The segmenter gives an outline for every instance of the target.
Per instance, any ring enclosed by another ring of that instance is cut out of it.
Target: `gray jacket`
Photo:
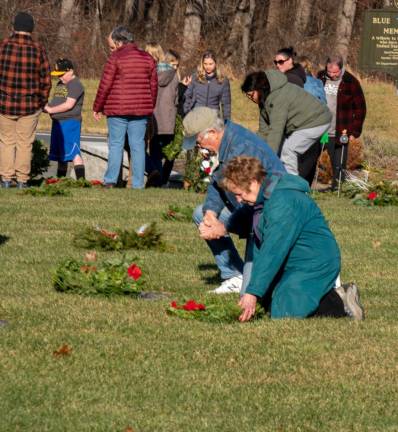
[[[215,76],[207,77],[205,82],[203,83],[199,81],[196,75],[194,75],[190,84],[185,92],[184,113],[186,114],[195,107],[204,106],[220,111],[220,107],[222,111],[224,119],[230,119],[231,115],[231,96],[229,79],[225,78],[221,84]]]
[[[178,100],[178,88],[179,80],[175,70],[174,69],[171,69],[158,72],[158,91],[157,100],[154,112],[154,134],[174,134]]]

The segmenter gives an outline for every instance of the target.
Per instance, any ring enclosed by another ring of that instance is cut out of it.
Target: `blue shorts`
[[[72,161],[76,156],[81,154],[80,147],[81,121],[74,119],[69,119],[65,120],[52,120],[51,141],[49,159],[53,161],[65,162]]]

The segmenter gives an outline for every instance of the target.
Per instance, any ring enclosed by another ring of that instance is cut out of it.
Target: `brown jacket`
[[[179,80],[175,70],[172,68],[164,70],[158,72],[158,95],[156,105],[154,112],[154,134],[174,134],[175,124],[178,102],[178,88]]]

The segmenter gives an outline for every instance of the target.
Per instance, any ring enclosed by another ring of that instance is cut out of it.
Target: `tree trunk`
[[[280,1],[281,0],[270,0],[269,3],[266,23],[265,28],[265,32],[266,36],[270,36],[270,35],[274,36],[275,34],[279,34],[279,28],[280,24],[278,20],[279,18],[279,13],[281,8]]]
[[[203,0],[188,0],[186,8],[185,15],[183,37],[183,57],[187,58],[191,56],[196,54],[196,50],[200,41],[202,20],[204,15],[204,5]]]
[[[255,0],[239,0],[236,10],[230,34],[226,46],[226,50],[224,56],[225,60],[232,60],[240,70],[243,73],[246,69],[247,62],[249,51],[250,33],[255,7]]]
[[[135,6],[136,0],[125,0],[124,15],[124,20],[125,22],[129,22],[131,18],[135,15]]]
[[[92,48],[96,47],[100,43],[102,38],[101,27],[102,14],[104,3],[105,0],[96,0],[95,3],[94,19],[92,33],[91,42]]]
[[[297,11],[295,22],[295,28],[298,35],[304,36],[306,30],[310,19],[314,1],[312,0],[297,0],[296,12]]]
[[[77,15],[77,7],[74,0],[62,0],[61,6],[60,17],[60,22],[61,24],[59,29],[58,36],[63,45],[66,49],[70,44],[71,37],[70,36],[72,24],[74,21],[73,19],[74,15]]]
[[[350,41],[351,39],[352,29],[356,11],[357,0],[341,0],[339,7],[337,19],[336,40],[336,50],[346,61],[348,53]]]
[[[158,26],[160,6],[160,0],[152,0],[147,4],[146,15],[146,20],[145,27],[147,38],[152,39],[158,40],[157,28]]]

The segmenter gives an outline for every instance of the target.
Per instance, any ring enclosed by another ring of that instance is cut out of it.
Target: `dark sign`
[[[364,23],[361,47],[360,56],[360,67],[365,70],[372,71],[382,71],[392,75],[398,80],[398,1],[394,0],[397,4],[397,8],[392,1],[392,7],[387,10],[371,10],[365,11]]]

